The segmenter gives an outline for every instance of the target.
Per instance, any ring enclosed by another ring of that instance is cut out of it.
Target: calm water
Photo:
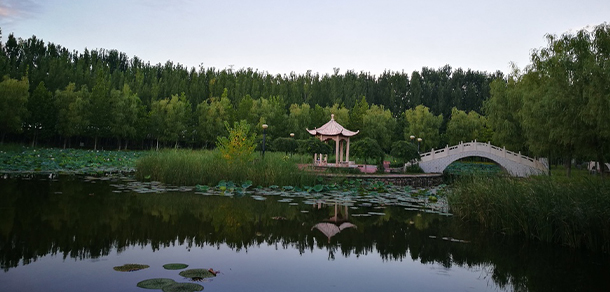
[[[168,263],[186,263],[191,268],[211,268],[220,272],[215,277],[199,282],[208,291],[610,291],[610,260],[605,256],[524,242],[502,237],[487,235],[451,216],[410,210],[398,196],[386,195],[347,198],[335,195],[300,196],[269,192],[261,192],[240,197],[203,194],[190,190],[171,189],[163,192],[143,193],[146,189],[159,192],[159,186],[146,186],[123,180],[107,181],[63,178],[58,181],[38,180],[0,180],[0,291],[150,291],[135,286],[140,281],[153,278],[170,278],[178,282],[193,282],[177,274],[181,271],[165,270],[162,266]],[[117,272],[113,267],[129,263],[147,264],[149,268],[132,272]]]

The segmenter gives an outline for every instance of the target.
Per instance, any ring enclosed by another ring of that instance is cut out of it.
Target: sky
[[[273,74],[304,74],[310,69],[312,73],[331,74],[336,67],[343,73],[349,70],[379,75],[387,70],[410,73],[425,67],[436,69],[448,65],[455,69],[460,68],[492,73],[499,70],[509,74],[512,62],[521,68],[529,64],[532,50],[546,47],[546,34],[560,35],[608,22],[610,17],[610,0],[515,0],[507,1],[485,0],[402,0],[305,0],[215,0],[0,0],[0,26],[4,42],[9,33],[24,40],[34,35],[39,39],[81,52],[85,49],[115,49],[153,64],[164,63],[169,60],[189,68],[250,68]]]

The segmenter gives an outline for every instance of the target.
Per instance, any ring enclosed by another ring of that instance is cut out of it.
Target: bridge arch
[[[505,169],[510,174],[514,176],[525,177],[531,175],[544,173],[549,169],[545,161],[531,158],[514,152],[508,151],[504,148],[500,148],[489,143],[482,143],[474,141],[473,142],[461,143],[457,145],[436,150],[421,154],[421,160],[419,164],[423,171],[427,173],[442,173],[446,167],[457,160],[468,157],[482,157],[493,161]]]

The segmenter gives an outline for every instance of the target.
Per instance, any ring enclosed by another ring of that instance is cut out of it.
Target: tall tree
[[[0,144],[3,144],[6,133],[18,133],[22,131],[22,122],[28,117],[29,113],[27,109],[27,104],[29,96],[29,83],[27,79],[17,80],[5,76],[3,81],[0,84],[0,136],[1,134]]]
[[[63,147],[66,148],[70,138],[79,135],[83,135],[89,124],[88,116],[89,102],[89,97],[90,93],[85,85],[77,93],[74,83],[70,83],[64,90],[57,90],[55,93],[55,105],[58,111],[57,116],[56,130],[64,139]]]
[[[410,140],[410,136],[413,135],[418,138],[422,139],[420,150],[422,152],[425,150],[438,147],[440,142],[440,136],[439,129],[443,121],[442,115],[434,116],[426,106],[419,105],[414,109],[405,110],[405,118],[408,125],[404,133],[405,140]]]
[[[57,119],[57,111],[55,107],[54,97],[51,92],[46,89],[44,81],[41,81],[33,92],[28,100],[28,109],[30,113],[24,124],[25,128],[32,140],[32,147],[35,146],[39,138],[47,139],[53,136],[56,130],[55,126]]]

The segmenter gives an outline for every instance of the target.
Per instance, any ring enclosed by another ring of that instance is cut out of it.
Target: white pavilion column
[[[334,140],[336,141],[336,153],[335,166],[336,168],[339,164],[339,158],[340,160],[339,153],[339,148],[340,140],[338,139]]]
[[[343,162],[344,148],[344,144],[345,144],[343,140],[340,138],[339,137],[340,145],[340,162]]]
[[[346,161],[348,164],[349,166],[349,151],[350,139],[348,136],[347,140],[346,151]]]

